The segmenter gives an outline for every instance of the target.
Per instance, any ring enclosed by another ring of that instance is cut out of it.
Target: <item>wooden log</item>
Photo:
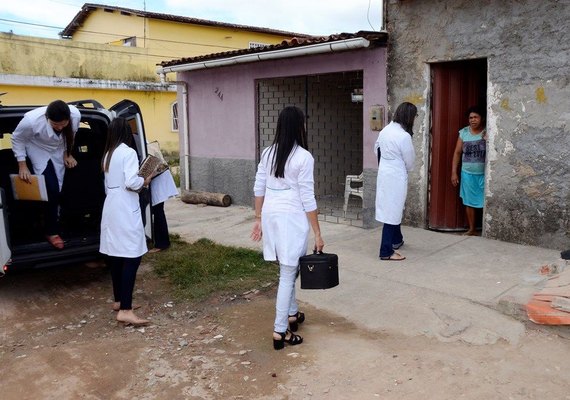
[[[181,196],[181,200],[186,203],[193,204],[203,204],[226,207],[231,204],[231,197],[227,194],[198,191],[190,190],[191,191],[182,190]]]

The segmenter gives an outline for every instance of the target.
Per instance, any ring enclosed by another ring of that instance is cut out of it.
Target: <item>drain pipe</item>
[[[179,153],[181,153],[180,166],[184,176],[184,185],[183,189],[187,191],[190,189],[190,171],[189,148],[189,110],[188,112],[189,96],[188,83],[184,81],[166,81],[166,72],[160,72],[159,74],[161,83],[166,84],[174,84],[182,88],[182,105],[179,109],[179,116],[182,115],[183,129],[179,134]]]

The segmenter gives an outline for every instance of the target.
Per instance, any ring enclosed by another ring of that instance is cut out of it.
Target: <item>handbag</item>
[[[313,254],[302,256],[299,261],[300,265],[300,273],[301,289],[326,289],[334,287],[339,284],[338,262],[338,258],[337,254],[318,252],[314,249]]]

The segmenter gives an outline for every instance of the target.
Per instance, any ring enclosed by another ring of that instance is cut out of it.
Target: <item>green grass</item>
[[[155,271],[159,276],[167,278],[176,288],[176,294],[185,299],[200,301],[217,294],[240,294],[248,290],[257,289],[261,290],[270,286],[278,281],[279,270],[277,265],[264,261],[261,253],[257,251],[248,249],[224,246],[207,239],[201,239],[193,243],[184,242],[178,235],[171,235],[171,246],[167,251],[145,255],[145,261],[151,262]]]

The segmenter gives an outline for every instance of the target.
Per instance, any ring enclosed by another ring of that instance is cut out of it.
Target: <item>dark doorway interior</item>
[[[476,104],[486,110],[487,74],[487,59],[477,59],[477,60],[437,63],[431,64],[431,116],[430,149],[428,192],[428,229],[444,231],[458,231],[465,230],[467,225],[464,206],[459,196],[459,188],[451,185],[451,170],[453,154],[458,136],[458,131],[468,124],[466,113],[467,108]],[[481,226],[481,213],[478,213],[478,226]]]

